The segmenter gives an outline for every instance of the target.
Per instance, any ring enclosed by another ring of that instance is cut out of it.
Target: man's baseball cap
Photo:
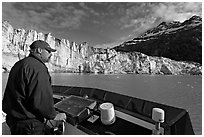
[[[44,41],[41,40],[37,40],[35,41],[30,45],[30,49],[34,49],[38,48],[45,49],[51,52],[55,52],[56,50],[57,49],[52,49],[48,43]]]

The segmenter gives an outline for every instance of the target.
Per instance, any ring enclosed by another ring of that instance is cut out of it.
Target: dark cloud
[[[63,3],[32,3],[26,2],[28,3],[4,3],[2,4],[3,14],[3,18],[11,20],[18,22],[23,25],[28,27],[34,26],[40,30],[59,29],[76,29],[80,27],[82,19],[86,16],[86,14],[83,10],[75,9],[76,8],[71,5],[72,4],[64,6],[66,5]]]

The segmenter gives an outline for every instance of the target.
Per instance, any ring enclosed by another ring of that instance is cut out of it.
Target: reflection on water
[[[169,76],[135,75],[131,74],[123,75],[89,75],[75,74],[55,73],[51,74],[53,84],[58,85],[80,86],[85,87],[99,88],[122,94],[139,98],[152,101],[177,107],[187,109],[189,112],[195,133],[198,134],[202,134],[202,80],[202,76]],[[4,92],[5,85],[7,78],[7,74],[3,74],[2,86]]]

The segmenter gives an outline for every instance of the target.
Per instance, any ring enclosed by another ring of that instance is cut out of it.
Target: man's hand
[[[66,121],[66,114],[64,113],[59,113],[55,116],[54,120],[59,121]]]

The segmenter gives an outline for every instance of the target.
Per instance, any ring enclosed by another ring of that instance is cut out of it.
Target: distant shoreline
[[[183,74],[178,75],[168,74],[143,74],[129,73],[125,74],[121,73],[106,73],[108,74],[100,73],[95,74],[97,73],[86,73],[72,72],[48,72],[51,74],[61,74],[59,73],[64,74],[62,73],[67,74],[71,74],[86,75],[132,75],[130,74],[135,75],[142,76],[140,75],[145,76],[145,75],[148,76],[202,76],[202,74],[197,75]],[[2,74],[9,74],[9,71],[2,71]]]

